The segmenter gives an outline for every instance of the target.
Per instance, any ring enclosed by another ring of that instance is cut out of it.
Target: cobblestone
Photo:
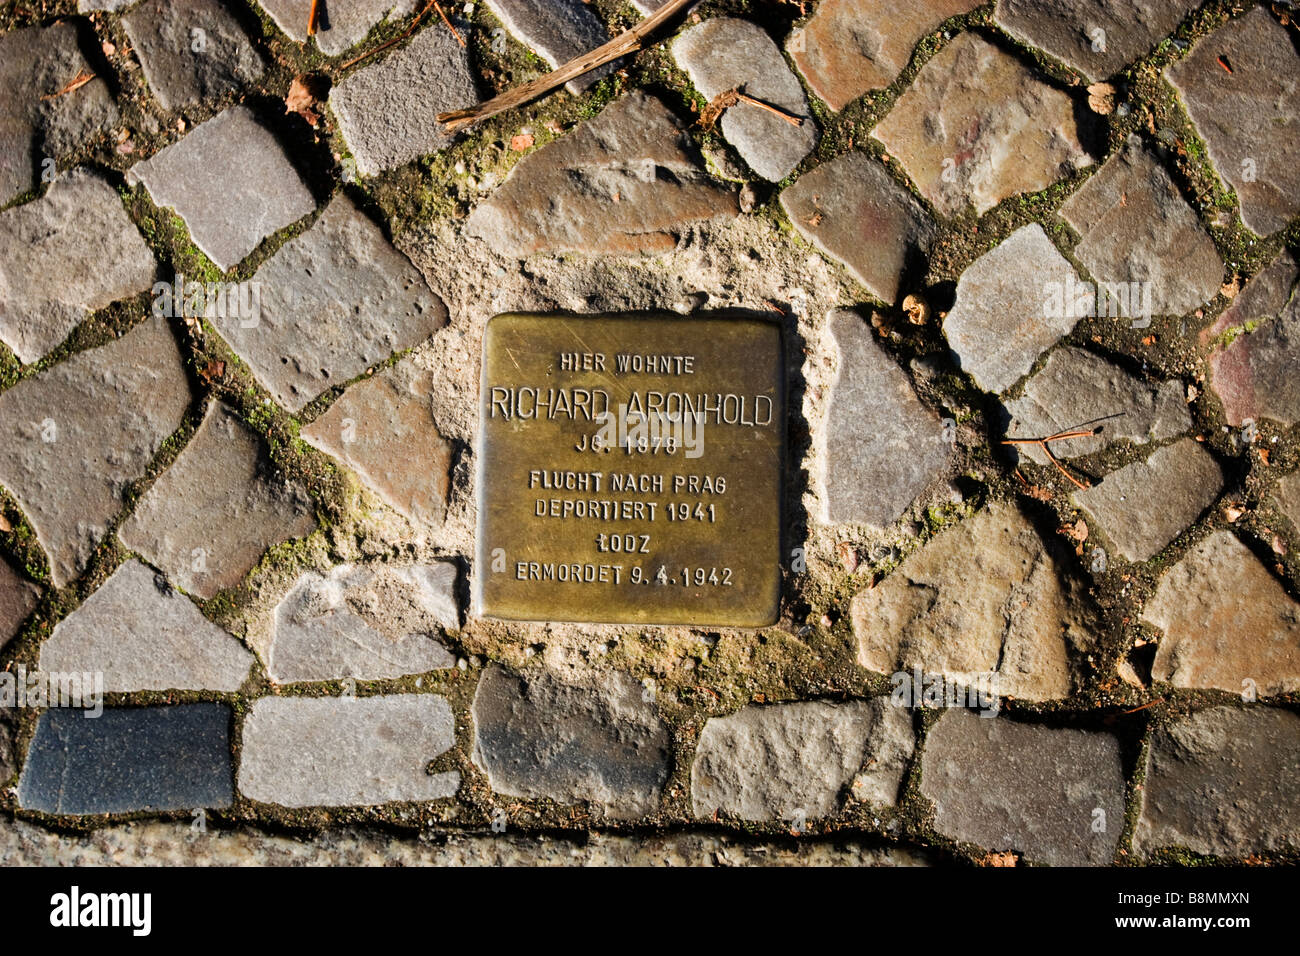
[[[1167,67],[1166,76],[1179,92],[1200,135],[1205,139],[1213,166],[1238,194],[1244,225],[1263,236],[1278,231],[1300,213],[1300,171],[1293,160],[1296,140],[1300,135],[1300,103],[1296,78],[1300,73],[1300,56],[1289,33],[1263,7],[1256,7],[1198,42],[1187,56]]]
[[[1061,215],[1082,237],[1073,253],[1098,283],[1138,283],[1144,305],[1149,292],[1150,311],[1133,307],[1133,291],[1130,285],[1129,317],[1140,323],[1153,315],[1181,315],[1200,306],[1219,290],[1224,268],[1213,243],[1167,173],[1140,142],[1132,138],[1125,149],[1110,159],[1060,208]]]
[[[287,807],[328,806],[364,806],[398,802],[435,800],[455,795],[460,777],[456,771],[429,773],[426,767],[454,744],[454,719],[447,699],[429,693],[358,698],[262,698],[254,703],[244,723],[243,746],[238,782],[239,792],[251,799]]]
[[[1165,441],[1193,427],[1181,385],[1177,381],[1147,382],[1101,357],[1079,348],[1065,347],[1054,351],[1039,372],[1029,379],[1022,397],[1004,402],[1009,419],[1007,434],[1019,437],[1042,437],[1070,430],[1096,417],[1098,409],[1116,417],[1100,423],[1101,431],[1094,436],[1070,439],[1068,446],[1054,443],[1052,453],[1056,458],[1088,456],[1122,440],[1141,445]],[[1040,446],[1028,444],[1011,447],[1040,465],[1050,464]]]
[[[1152,678],[1184,688],[1218,689],[1238,694],[1253,690],[1264,696],[1300,690],[1300,608],[1254,554],[1229,531],[1219,530],[1204,539],[1162,577],[1155,592],[1142,611],[1142,619],[1163,631],[1152,670]]]
[[[77,21],[68,21],[41,28],[20,29],[0,36],[0,206],[8,202],[18,194],[36,187],[49,170],[45,163],[72,151],[107,131],[120,117],[106,81],[95,77],[68,94],[54,95],[90,68],[79,47]]]
[[[1238,858],[1261,852],[1282,850],[1292,845],[1300,828],[1300,717],[1276,708],[1214,707],[1160,726],[1152,736],[1135,839],[1136,847],[1147,852],[1164,847],[1180,847],[1196,853]]]
[[[873,134],[900,161],[922,194],[942,216],[955,217],[970,204],[980,215],[1010,196],[1041,190],[1093,162],[1080,143],[1070,96],[1038,79],[1016,59],[972,34],[962,34],[933,56]]]
[[[879,584],[858,594],[851,603],[851,616],[861,666],[886,674],[918,668],[926,674],[941,675],[967,688],[992,685],[997,694],[1031,700],[1060,699],[1071,691],[1069,650],[1091,642],[1090,621],[1072,583],[1064,580],[1063,560],[1045,545],[1029,522],[1012,505],[997,504],[945,531],[905,561]]]
[[[947,19],[978,7],[974,0],[927,0],[901,5],[884,0],[822,0],[807,23],[791,35],[786,48],[813,92],[837,112],[866,92],[891,85],[910,60],[917,42]]]
[[[1079,318],[1068,309],[1050,309],[1051,291],[1077,281],[1075,271],[1036,223],[1017,229],[1002,243],[969,266],[958,282],[955,304],[943,322],[943,330],[962,367],[980,387],[993,392],[1003,392],[1031,369],[1040,355],[1073,329]]]
[[[281,247],[255,275],[261,290],[259,308],[252,317],[231,313],[211,319],[221,335],[248,365],[280,405],[296,413],[331,386],[345,383],[396,352],[415,347],[447,323],[446,306],[408,260],[388,243],[382,232],[345,195],[335,198],[310,228]]]
[[[1119,741],[1108,733],[1022,724],[1003,718],[984,718],[959,709],[943,715],[927,736],[922,765],[921,793],[935,804],[937,829],[950,836],[996,850],[1019,852],[1030,861],[1055,865],[1102,865],[1112,862],[1124,824],[1124,789]]]
[[[912,278],[933,237],[933,225],[921,205],[876,162],[861,152],[852,151],[810,171],[781,194],[781,203],[795,228],[816,247],[844,264],[851,274],[874,295],[889,305],[897,301],[900,285],[910,273]]]
[[[882,528],[897,519],[924,489],[938,478],[951,458],[952,448],[938,416],[925,407],[917,398],[907,377],[875,341],[870,326],[855,312],[841,311],[832,317],[830,326],[839,354],[839,370],[834,383],[823,433],[825,448],[822,479],[827,522],[863,522]]]
[[[998,0],[994,15],[995,22],[1012,35],[1044,50],[1078,70],[1091,80],[1106,79],[1150,51],[1159,40],[1171,33],[1198,4],[1193,0],[1160,0],[1154,3],[1138,0]]]
[[[261,475],[259,439],[228,408],[213,402],[191,440],[172,466],[153,484],[119,532],[124,544],[164,571],[171,582],[206,600],[222,589],[236,586],[256,563],[266,549],[286,539],[307,536],[317,525],[305,490],[295,483],[274,483]]]
[[[467,221],[467,234],[482,238],[502,255],[521,258],[540,253],[628,254],[664,252],[675,247],[680,232],[690,223],[734,216],[738,211],[734,192],[710,180],[700,167],[682,125],[659,100],[635,91],[622,97],[567,136],[522,159],[494,195],[475,209]]]
[[[1300,346],[1300,296],[1296,290],[1300,271],[1292,254],[1284,251],[1249,282],[1208,331],[1207,336],[1217,336],[1232,329],[1254,326],[1252,331],[1238,335],[1223,349],[1214,351],[1210,359],[1212,387],[1222,402],[1226,420],[1233,426],[1241,426],[1250,419],[1271,418],[1287,426],[1300,419],[1300,388],[1292,373]]]
[[[608,32],[598,16],[581,0],[486,0],[488,7],[520,41],[554,68],[599,47],[610,39]],[[579,94],[618,67],[617,62],[604,66],[566,83],[570,93]]]
[[[325,17],[318,17],[314,38],[319,49],[328,56],[337,56],[345,52],[365,38],[372,28],[381,23],[410,15],[416,7],[416,0],[347,0],[347,2],[331,4]],[[263,8],[281,30],[298,43],[307,42],[307,29],[312,0],[258,0],[258,4]]]
[[[123,503],[124,491],[142,476],[165,439],[179,427],[191,397],[176,342],[162,321],[149,318],[121,338],[77,354],[0,394],[0,432],[9,437],[0,447],[0,484],[17,498],[49,560],[51,580],[58,588],[70,584],[83,570]]]
[[[234,16],[217,0],[188,0],[184,3],[175,3],[170,0],[145,0],[123,16],[122,23],[141,63],[150,88],[164,109],[171,110],[196,103],[212,101],[258,79],[264,71],[265,63]]]
[[[106,709],[97,719],[86,719],[80,710],[57,708],[44,712],[38,723],[18,787],[18,801],[23,808],[61,815],[77,815],[218,808],[228,806],[233,798],[230,744],[231,707],[222,703],[198,703],[171,706]]]
[[[449,561],[430,565],[406,567],[339,565],[324,575],[309,571],[300,576],[275,611],[274,631],[267,656],[268,675],[277,683],[347,679],[380,680],[453,667],[456,660],[436,635],[460,624],[455,592],[457,569]]]
[[[686,31],[671,44],[674,57],[701,95],[711,101],[725,92],[742,87],[744,93],[803,121],[797,126],[763,108],[741,101],[724,111],[720,124],[723,135],[756,174],[773,182],[784,180],[814,147],[819,136],[807,100],[796,77],[791,73],[774,42],[763,30],[748,22],[733,18],[712,18]]]
[[[435,387],[431,376],[406,360],[350,387],[324,414],[302,430],[301,439],[351,467],[386,504],[414,522],[438,524],[444,520],[454,449],[438,430],[431,398]]]
[[[710,718],[703,729],[691,773],[693,811],[697,817],[712,817],[717,810],[748,820],[787,820],[799,824],[833,814],[840,804],[842,792],[852,783],[855,795],[871,796],[873,804],[892,806],[914,747],[911,712],[879,698],[869,702],[832,703],[815,701],[745,708],[730,716]]]
[[[615,817],[638,816],[654,809],[668,775],[671,757],[669,733],[642,686],[626,674],[606,673],[569,684],[546,672],[529,672],[520,677],[493,666],[481,677],[472,708],[475,731],[473,757],[496,793],[527,797],[547,797],[562,803],[590,801]]]
[[[1097,484],[1073,494],[1074,501],[1094,518],[1121,554],[1129,561],[1145,561],[1156,555],[1169,544],[1215,501],[1223,489],[1224,475],[1219,463],[1193,439],[1186,438],[1153,452],[1148,459],[1127,465],[1107,475]]]
[[[0,213],[0,339],[25,363],[33,363],[53,350],[93,311],[149,288],[156,272],[156,260],[126,214],[114,188],[93,173],[81,169],[59,178],[42,198]]]
[[[446,31],[425,29],[404,47],[348,76],[331,90],[329,102],[360,174],[367,177],[403,165],[422,156],[441,151],[452,142],[436,121],[437,113],[471,106],[479,101],[467,54]]]
[[[196,246],[224,272],[239,263],[267,237],[312,212],[316,206],[311,194],[273,133],[260,123],[247,107],[237,106],[195,127],[185,137],[129,170],[128,181],[143,183],[156,205],[174,208],[188,228]]]
[[[134,559],[126,561],[73,613],[56,625],[50,637],[41,645],[40,668],[46,672],[73,673],[102,673],[104,692],[115,693],[150,690],[188,690],[237,691],[247,677],[254,658],[234,637],[206,619],[190,601],[170,589],[159,574]]]
[[[34,585],[24,580],[20,573],[4,558],[0,556],[0,649],[15,635],[37,603],[38,593]]]

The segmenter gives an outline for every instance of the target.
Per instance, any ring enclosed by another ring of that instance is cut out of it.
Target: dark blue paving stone
[[[23,808],[61,814],[88,814],[226,807],[233,800],[233,777],[229,735],[231,712],[226,704],[201,703],[160,707],[105,709],[98,718],[86,717],[82,709],[51,709],[41,716],[19,784],[19,803]]]

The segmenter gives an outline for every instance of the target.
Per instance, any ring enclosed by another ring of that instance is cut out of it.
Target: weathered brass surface
[[[781,331],[776,324],[747,317],[636,316],[498,315],[488,323],[483,350],[477,483],[478,519],[475,600],[476,613],[504,619],[620,623],[764,626],[775,622],[779,611],[782,479],[786,425]]]

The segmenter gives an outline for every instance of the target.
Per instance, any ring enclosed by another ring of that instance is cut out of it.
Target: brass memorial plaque
[[[622,623],[763,626],[776,622],[779,610],[781,503],[785,435],[784,378],[780,327],[748,317],[510,315],[494,316],[485,333],[481,390],[475,607],[479,614],[506,619]]]

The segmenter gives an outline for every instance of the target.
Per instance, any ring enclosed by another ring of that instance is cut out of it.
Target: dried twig
[[[81,70],[76,77],[62,88],[54,93],[45,95],[40,98],[43,100],[50,100],[74,91],[85,85],[95,78],[96,75],[92,72],[85,70]]]
[[[466,47],[466,42],[456,29],[438,2],[434,0],[433,6],[453,36],[462,48]]]
[[[776,106],[748,95],[743,92],[737,92],[739,100],[764,109],[778,116],[792,125],[798,127],[803,125],[803,119]]]
[[[803,119],[773,105],[742,92],[741,88],[737,87],[721,93],[707,104],[700,114],[697,125],[706,130],[711,129],[726,110],[740,102],[744,102],[757,106],[774,114],[795,126],[802,126]]]
[[[619,36],[594,50],[580,56],[545,75],[474,106],[465,109],[441,113],[437,117],[445,132],[453,133],[499,113],[528,102],[579,76],[640,49],[647,37],[694,0],[670,0],[655,13]]]
[[[408,37],[419,25],[427,14],[436,4],[436,0],[429,0],[408,29],[399,35],[375,48],[352,59],[339,66],[336,72],[342,72]]]
[[[1053,454],[1048,446],[1050,442],[1075,438],[1092,437],[1102,430],[1100,422],[1123,416],[1122,412],[1083,423],[1077,428],[1063,431],[1041,438],[1019,438],[1005,439],[1000,442],[1005,445],[1026,444],[1039,445],[1051,464],[1079,489],[1086,490],[1089,486],[1080,482],[1070,474]],[[1083,426],[1096,426],[1090,428]]]

